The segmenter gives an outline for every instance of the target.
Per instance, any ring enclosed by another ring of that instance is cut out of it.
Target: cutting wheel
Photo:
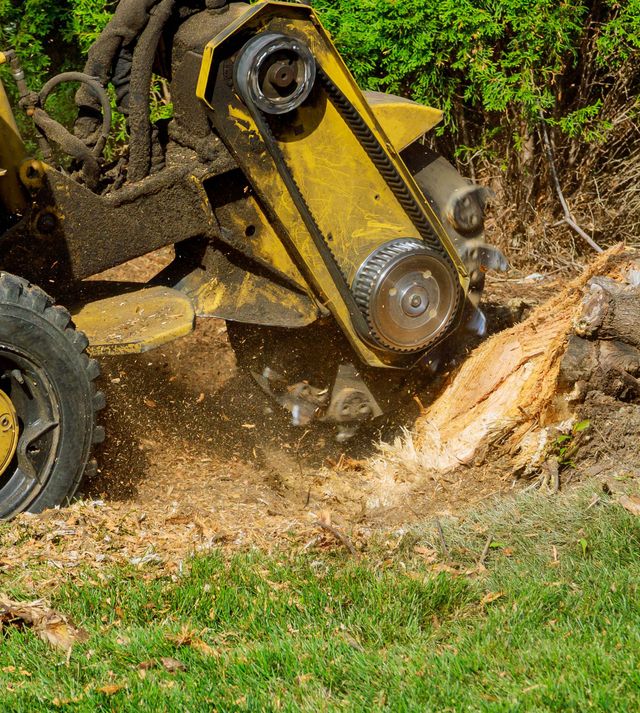
[[[406,352],[420,351],[434,343],[448,328],[457,311],[459,300],[459,285],[457,276],[446,262],[419,240],[404,239],[389,242],[376,249],[362,264],[353,282],[353,291],[357,301],[366,318],[370,332],[368,337],[379,346],[393,351]]]

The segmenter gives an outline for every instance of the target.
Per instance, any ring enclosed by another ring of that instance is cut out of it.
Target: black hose
[[[53,119],[41,108],[34,108],[33,119],[36,125],[49,142],[53,142],[61,147],[64,153],[81,162],[83,167],[83,174],[86,185],[91,190],[95,189],[99,181],[100,169],[97,158],[87,146],[58,122]]]
[[[97,78],[101,85],[105,86],[113,80],[114,72],[122,74],[122,85],[128,84],[128,73],[117,67],[122,54],[130,55],[130,50],[146,26],[152,9],[161,0],[120,0],[112,18],[89,50],[84,70],[85,74]],[[87,143],[91,142],[92,138],[100,122],[98,111],[99,106],[95,101],[94,97],[83,84],[76,95],[76,103],[79,109],[79,114],[74,129],[75,133]],[[118,108],[126,112],[123,108],[118,101]]]
[[[175,6],[175,0],[161,0],[151,11],[149,20],[138,40],[134,50],[131,74],[129,115],[130,135],[130,149],[128,178],[130,182],[140,181],[149,174],[151,167],[152,141],[151,123],[149,113],[149,98],[151,87],[153,65],[156,52],[165,26],[171,17]]]
[[[78,82],[88,87],[98,100],[102,111],[102,126],[98,140],[92,152],[95,157],[100,156],[108,138],[111,127],[112,118],[110,100],[106,91],[95,78],[80,72],[65,72],[54,77],[43,86],[39,94],[39,100],[40,106],[44,108],[45,102],[54,88],[63,83],[72,82]]]

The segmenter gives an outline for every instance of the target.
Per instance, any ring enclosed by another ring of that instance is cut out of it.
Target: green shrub
[[[620,171],[636,176],[636,160],[629,161],[639,140],[640,90],[640,0],[314,0],[314,5],[360,84],[366,88],[401,94],[445,110],[445,120],[438,130],[440,150],[457,160],[462,171],[474,177],[479,173],[500,183],[499,191],[523,227],[531,220],[542,195],[554,196],[549,191],[539,129],[541,114],[548,125],[555,146],[561,180],[568,196],[578,196],[587,219],[594,223],[592,205],[604,201],[624,179]],[[117,0],[0,0],[0,48],[14,47],[19,52],[31,86],[37,89],[46,77],[66,69],[83,67],[86,52],[108,20]],[[625,203],[612,210],[602,203],[602,216],[607,225],[607,239],[633,237],[640,226],[640,216]],[[67,125],[74,115],[73,86],[57,91],[47,108]],[[171,114],[156,82],[152,106],[154,118]],[[114,130],[115,140],[126,141],[125,124],[119,119]],[[594,187],[593,176],[604,172],[613,178]],[[0,71],[10,91],[15,91],[5,67]],[[611,224],[627,226],[614,235],[608,229]]]
[[[550,113],[566,134],[592,139],[597,138],[590,130],[602,113],[602,100],[599,96],[587,104],[572,91],[584,68],[583,53],[592,38],[597,38],[597,52],[594,59],[599,74],[603,76],[639,54],[640,46],[640,0],[621,3],[605,0],[588,3],[577,0],[377,0],[317,0],[315,4],[360,83],[369,88],[406,95],[420,102],[436,105],[445,111],[447,129],[458,131],[463,111],[468,114],[467,120],[485,130],[506,118],[511,123],[537,124],[540,110]]]

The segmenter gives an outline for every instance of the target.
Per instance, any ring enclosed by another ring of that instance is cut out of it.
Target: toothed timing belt
[[[458,273],[450,256],[399,172],[361,115],[323,69],[317,65],[317,77],[332,103],[353,134],[357,139],[414,225],[427,247],[445,263],[455,277],[455,284],[459,285]],[[247,97],[243,97],[253,115],[266,147],[273,159],[280,175],[321,257],[349,311],[354,328],[362,335],[368,335],[375,346],[375,342],[368,323],[356,301],[347,279],[326,238],[312,213],[282,152],[274,135],[266,115]],[[462,301],[462,291],[459,286],[456,292],[456,304],[444,329],[429,343],[419,350],[427,350],[446,336],[456,322]]]

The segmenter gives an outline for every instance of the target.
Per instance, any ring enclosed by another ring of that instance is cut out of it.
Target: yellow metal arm
[[[442,120],[443,112],[437,109],[419,104],[408,99],[379,92],[369,91],[364,92],[364,96],[379,123],[390,139],[395,149],[400,152],[435,127]]]
[[[26,207],[26,199],[23,188],[19,179],[19,168],[26,156],[26,151],[16,123],[10,103],[3,84],[0,79],[0,201],[9,212],[18,212]],[[6,53],[0,52],[0,66],[9,61]]]

